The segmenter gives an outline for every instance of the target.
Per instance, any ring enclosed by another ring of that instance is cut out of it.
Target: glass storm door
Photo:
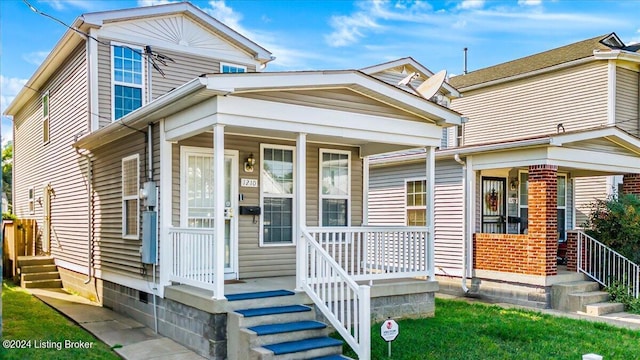
[[[502,178],[482,177],[482,233],[506,233],[506,210],[505,201],[506,179]]]
[[[195,228],[214,228],[214,190],[213,186],[214,176],[212,148],[183,147],[181,148],[182,166],[182,195],[181,226]],[[225,278],[235,278],[237,273],[236,251],[237,247],[237,219],[234,213],[237,203],[238,152],[225,150],[224,175],[225,189],[224,193],[225,211]]]

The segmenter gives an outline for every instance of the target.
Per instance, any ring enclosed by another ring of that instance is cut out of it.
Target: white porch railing
[[[581,231],[576,231],[577,235],[577,269],[599,283],[607,287],[617,283],[626,286],[631,294],[636,298],[640,298],[640,266],[632,262],[628,259],[600,242]]]
[[[307,231],[303,231],[300,245],[304,251],[304,256],[309,262],[302,281],[302,285],[305,291],[327,319],[355,352],[360,360],[369,360],[371,336],[370,331],[370,290],[369,286],[357,284],[351,277],[317,241]]]
[[[215,280],[214,273],[216,255],[215,257],[214,230],[211,228],[170,228],[169,233],[172,240],[172,249],[173,263],[170,276],[170,280],[193,286],[214,291]]]
[[[429,275],[427,257],[428,231],[426,227],[316,227],[307,229],[311,237],[355,280],[375,280],[397,278],[405,278]]]

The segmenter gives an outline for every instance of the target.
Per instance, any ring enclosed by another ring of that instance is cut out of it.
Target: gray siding
[[[566,131],[570,131],[599,126],[607,123],[607,62],[594,62],[559,71],[478,90],[465,92],[462,98],[452,100],[452,108],[468,117],[469,121],[465,126],[465,145],[502,141],[517,138],[522,138],[555,133],[557,124],[562,123]]]
[[[152,100],[153,100],[166,93],[203,74],[219,72],[220,66],[220,60],[212,58],[181,53],[165,50],[159,47],[154,47],[154,51],[157,51],[172,58],[176,62],[168,62],[167,66],[159,65],[165,74],[164,78],[158,71],[151,70],[151,82]],[[99,122],[101,128],[111,123],[111,46],[100,43],[98,46],[98,69],[99,79],[98,92],[100,116]],[[256,71],[255,67],[248,66],[246,71]],[[106,43],[110,43],[111,39],[102,39]]]
[[[41,93],[49,91],[50,99],[50,143],[43,144],[41,95],[36,95],[14,117],[14,213],[21,218],[35,218],[41,228],[43,218],[42,205],[35,201],[35,214],[29,214],[28,205],[28,188],[35,186],[35,199],[43,197],[43,185],[49,181],[55,193],[51,201],[51,253],[57,258],[86,268],[88,255],[88,207],[86,173],[86,162],[72,147],[76,135],[87,133],[89,121],[87,103],[87,66],[84,42],[74,50],[60,68],[42,88]]]
[[[437,272],[446,275],[461,276],[463,257],[462,251],[464,234],[462,167],[452,160],[445,160],[436,162],[435,205],[435,233],[435,264]],[[402,226],[406,225],[406,181],[411,179],[426,178],[425,164],[418,162],[408,164],[372,167],[370,171],[369,197],[368,212],[370,225],[391,225]]]
[[[295,246],[286,246],[272,247],[259,245],[259,224],[254,224],[251,216],[238,216],[238,250],[239,272],[240,278],[246,278],[295,275]],[[351,222],[353,226],[360,226],[362,222],[362,162],[358,155],[358,149],[313,143],[307,143],[307,206],[306,210],[307,216],[306,222],[308,226],[318,226],[318,202],[319,168],[318,157],[320,148],[333,148],[345,150],[351,150]],[[239,178],[260,178],[258,169],[252,173],[244,173],[243,168],[244,160],[252,153],[256,159],[256,165],[259,169],[261,162],[260,144],[275,144],[295,146],[295,142],[283,141],[279,140],[229,135],[225,137],[225,149],[239,150]],[[213,147],[213,137],[211,133],[205,133],[181,141],[173,146],[173,187],[172,191],[173,197],[173,226],[179,226],[180,222],[180,146]],[[255,206],[260,204],[260,188],[238,188],[245,198],[239,205]]]
[[[639,126],[640,96],[639,92],[640,84],[640,73],[627,69],[618,67],[616,75],[616,125],[621,128],[639,137]]]

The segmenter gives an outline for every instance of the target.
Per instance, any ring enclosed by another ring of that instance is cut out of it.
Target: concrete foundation
[[[64,288],[70,292],[88,299],[94,302],[102,304],[103,292],[103,285],[102,280],[92,277],[89,282],[85,284],[87,279],[87,275],[66,269],[62,267],[58,266],[58,271]]]

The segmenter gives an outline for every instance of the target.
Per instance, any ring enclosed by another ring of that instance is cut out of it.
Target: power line
[[[158,64],[159,63],[167,67],[167,62],[175,62],[172,58],[154,51],[152,51],[151,47],[147,45],[144,52],[138,50],[125,45],[117,45],[119,47],[127,48],[140,56],[146,58],[148,63],[164,78],[165,74]],[[93,40],[100,44],[111,47],[115,47],[116,45],[101,40],[89,34],[69,25],[57,18],[41,11],[32,5],[26,0],[22,0],[34,13],[46,17],[71,30],[85,37],[85,38]]]

